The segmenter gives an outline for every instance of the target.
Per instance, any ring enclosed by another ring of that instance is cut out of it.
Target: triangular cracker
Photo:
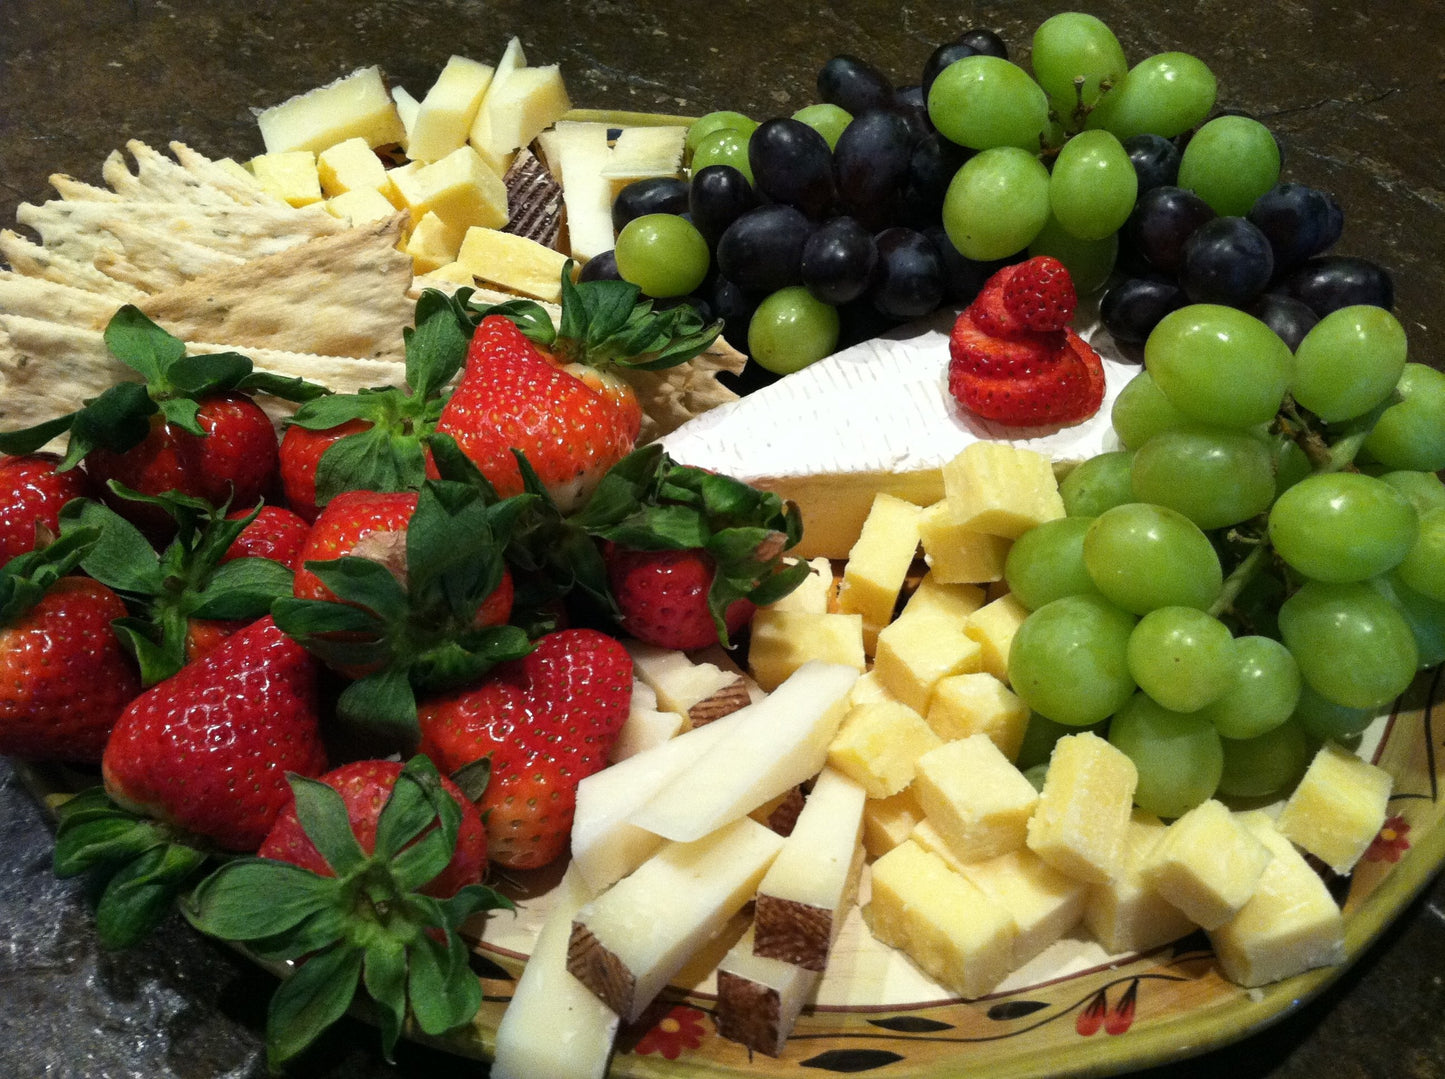
[[[198,276],[243,264],[246,260],[239,256],[176,238],[160,231],[140,225],[123,217],[116,217],[107,222],[105,235],[112,237],[119,246],[101,248],[92,258],[94,266],[108,276],[132,285],[150,294],[177,287]]]
[[[0,269],[0,312],[74,325],[86,329],[102,329],[120,305],[115,299],[76,287]]]
[[[91,265],[67,258],[45,248],[10,230],[0,230],[0,255],[17,273],[70,285],[115,298],[122,303],[139,299],[144,293],[133,286],[108,277]]]
[[[247,205],[260,205],[283,206],[285,202],[264,189],[261,184],[242,169],[232,170],[200,153],[182,142],[172,141],[168,146],[182,167],[188,171],[226,193],[236,202]]]

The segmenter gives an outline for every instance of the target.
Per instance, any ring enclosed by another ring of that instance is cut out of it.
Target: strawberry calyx
[[[102,536],[98,528],[73,529],[43,546],[13,557],[0,568],[0,625],[8,625],[23,615],[37,604],[57,581],[77,568]]]
[[[242,944],[264,959],[294,961],[294,970],[278,988],[268,1009],[267,1048],[273,1071],[298,1054],[347,1011],[360,988],[374,1003],[385,1057],[389,1061],[409,1015],[426,1035],[440,1035],[473,1019],[482,1002],[481,985],[467,962],[468,950],[458,931],[464,920],[482,911],[513,908],[511,901],[486,885],[469,884],[445,901],[417,891],[445,871],[456,848],[462,810],[444,789],[435,766],[424,757],[414,757],[404,766],[378,817],[374,849],[368,855],[354,832],[341,794],[324,782],[288,775],[301,827],[334,875],[329,876],[283,861],[250,856],[229,861],[203,880],[182,904],[182,912],[202,933]]]

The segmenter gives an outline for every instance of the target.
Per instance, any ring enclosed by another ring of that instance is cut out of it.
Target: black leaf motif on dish
[[[987,1011],[988,1018],[995,1021],[1005,1022],[1019,1019],[1028,1016],[1049,1006],[1046,1002],[1033,1000],[1012,1000],[993,1005]]]
[[[511,982],[515,980],[510,973],[498,964],[484,955],[474,951],[470,955],[468,960],[471,970],[478,976],[485,979]]]
[[[800,1062],[801,1066],[840,1073],[858,1073],[887,1066],[905,1059],[901,1055],[883,1050],[861,1049],[830,1050]]]
[[[897,1032],[912,1033],[931,1033],[954,1029],[952,1024],[919,1016],[906,1015],[904,1016],[894,1016],[883,1019],[869,1019],[870,1025]]]

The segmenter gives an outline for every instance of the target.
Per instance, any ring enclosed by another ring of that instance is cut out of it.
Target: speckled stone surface
[[[511,34],[521,35],[531,63],[560,63],[576,104],[694,114],[726,106],[764,118],[810,103],[817,66],[838,51],[866,56],[904,84],[935,45],[970,25],[994,27],[1016,48],[1054,7],[1035,2],[989,3],[847,0],[830,3],[532,0],[398,2],[243,0],[223,4],[186,0],[5,0],[0,5],[0,224],[10,225],[18,202],[44,200],[52,171],[97,183],[104,156],[132,137],[160,146],[177,138],[210,155],[243,158],[261,150],[252,112],[371,63],[420,96],[451,53],[491,60]],[[1338,251],[1375,257],[1395,273],[1399,315],[1410,332],[1412,358],[1441,366],[1445,334],[1437,312],[1445,293],[1445,139],[1445,6],[1397,0],[1360,5],[1317,0],[1262,4],[1239,1],[1142,4],[1104,0],[1088,8],[1113,27],[1132,59],[1173,48],[1204,57],[1220,79],[1220,104],[1267,121],[1285,146],[1286,176],[1334,191],[1348,222]],[[50,834],[42,812],[0,762],[0,1075],[8,1079],[258,1079],[266,1074],[262,1035],[271,978],[176,920],[144,951],[113,957],[97,950],[82,889],[49,874]],[[1438,879],[1328,993],[1241,1043],[1145,1074],[1150,1079],[1223,1075],[1252,1079],[1431,1079],[1445,1073],[1445,887]],[[415,1046],[403,1045],[394,1068],[379,1060],[374,1030],[348,1022],[327,1037],[298,1073],[318,1079],[479,1076],[482,1066]]]

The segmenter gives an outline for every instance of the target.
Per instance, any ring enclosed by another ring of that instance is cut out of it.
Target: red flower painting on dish
[[[706,1033],[703,1023],[706,1014],[698,1009],[682,1005],[676,1005],[637,1042],[634,1052],[638,1054],[648,1054],[657,1053],[669,1060],[675,1060],[686,1049],[697,1049]]]
[[[1395,863],[1411,845],[1407,837],[1411,827],[1401,815],[1395,815],[1386,820],[1380,831],[1371,843],[1364,856],[1367,861]]]

